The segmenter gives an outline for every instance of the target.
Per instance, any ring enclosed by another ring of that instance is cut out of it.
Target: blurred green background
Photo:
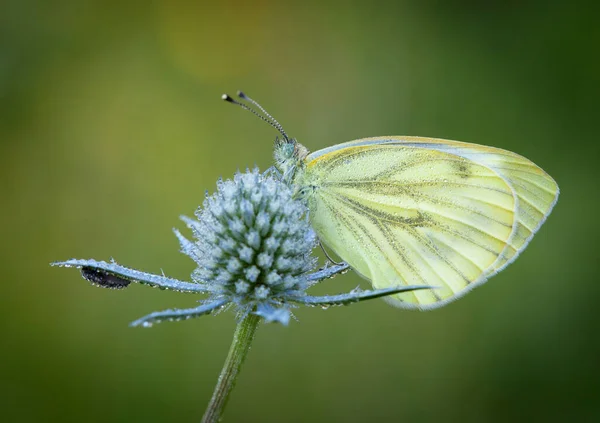
[[[72,258],[114,259],[125,265],[186,279],[194,264],[181,254],[170,227],[183,228],[179,214],[191,215],[219,176],[231,177],[238,167],[269,167],[275,131],[247,113],[218,100],[221,93],[243,89],[258,100],[296,137],[311,150],[360,137],[383,135],[421,135],[475,142],[513,150],[533,160],[557,180],[563,192],[556,208],[523,256],[489,283],[451,305],[433,312],[408,312],[374,301],[345,308],[297,310],[299,322],[261,327],[224,417],[230,422],[491,421],[599,421],[599,384],[598,169],[599,28],[595,13],[578,2],[396,2],[283,3],[265,0],[256,2],[6,0],[0,3],[0,169],[3,291],[1,297],[0,416],[6,422],[132,422],[199,421],[227,352],[236,321],[232,313],[143,329],[128,328],[128,322],[157,309],[194,306],[197,297],[134,286],[121,292],[92,288],[74,271],[49,267],[51,261]],[[344,292],[363,282],[350,274],[324,283],[315,293]]]

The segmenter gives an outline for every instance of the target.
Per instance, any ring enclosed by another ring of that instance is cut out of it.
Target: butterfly
[[[434,309],[460,297],[502,270],[518,257],[547,218],[558,199],[559,186],[546,172],[529,160],[515,153],[498,148],[435,138],[396,136],[365,138],[336,145],[310,153],[304,146],[288,136],[279,123],[256,102],[241,92],[237,92],[239,97],[257,107],[262,115],[247,105],[224,94],[223,99],[250,111],[279,131],[283,138],[277,140],[274,154],[276,171],[284,181],[293,186],[297,197],[307,204],[311,224],[321,242],[376,288],[385,288],[401,285],[430,285],[438,288],[399,293],[385,298],[394,306],[411,309]]]

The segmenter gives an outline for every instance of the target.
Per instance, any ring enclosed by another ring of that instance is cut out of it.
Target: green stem
[[[260,317],[252,313],[248,313],[237,325],[229,352],[219,377],[212,397],[208,405],[202,420],[203,423],[211,423],[218,422],[223,412],[231,391],[234,386],[244,360],[249,350],[257,329]]]

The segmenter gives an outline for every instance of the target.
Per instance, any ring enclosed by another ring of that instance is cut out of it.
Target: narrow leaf
[[[332,278],[338,274],[346,272],[350,268],[347,263],[340,263],[342,264],[326,265],[317,271],[306,276],[306,281],[308,282],[308,286],[312,286],[325,279]]]
[[[183,292],[206,293],[213,291],[213,288],[205,284],[185,282],[163,276],[143,272],[121,266],[115,263],[109,263],[102,261],[78,259],[73,259],[62,262],[57,262],[51,263],[52,266],[67,267],[73,267],[82,269],[82,276],[89,281],[102,287],[111,288],[125,288],[130,282],[134,282],[155,287]]]
[[[411,285],[407,286],[399,286],[376,290],[360,291],[354,291],[344,294],[324,296],[302,296],[294,298],[289,298],[289,301],[292,301],[308,305],[322,306],[345,305],[371,299],[378,298],[399,293],[423,289],[435,289],[436,287],[421,285]]]
[[[184,309],[170,309],[151,313],[131,323],[130,326],[134,327],[138,326],[147,327],[151,327],[153,324],[165,321],[170,321],[185,320],[197,317],[211,313],[214,310],[224,305],[229,301],[226,300],[220,300],[205,304],[194,308]]]

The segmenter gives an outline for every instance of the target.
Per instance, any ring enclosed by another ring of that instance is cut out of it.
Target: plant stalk
[[[202,419],[202,423],[215,423],[219,421],[242,366],[243,362],[247,355],[256,332],[261,317],[249,312],[237,325],[229,352],[219,377],[211,399],[209,403]]]

